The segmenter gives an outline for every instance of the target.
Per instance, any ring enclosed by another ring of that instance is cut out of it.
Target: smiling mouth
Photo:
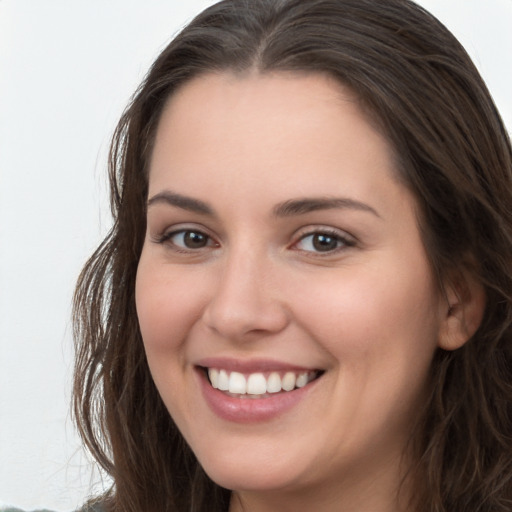
[[[247,374],[218,368],[204,368],[208,381],[213,388],[223,392],[227,395],[236,398],[260,399],[269,397],[281,393],[287,393],[304,387],[321,376],[324,372],[320,370],[297,372],[293,371],[279,372],[275,371],[271,372],[259,372]]]

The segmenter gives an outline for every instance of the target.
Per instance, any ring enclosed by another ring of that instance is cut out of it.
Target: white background
[[[60,511],[72,510],[101,485],[75,434],[69,414],[72,356],[70,305],[73,287],[80,268],[109,226],[106,197],[106,154],[110,137],[119,116],[150,64],[176,31],[197,12],[214,2],[197,0],[0,0],[0,505],[13,504],[26,509],[45,507]],[[511,132],[512,126],[512,0],[425,0],[418,2],[438,16],[464,44],[483,75]]]

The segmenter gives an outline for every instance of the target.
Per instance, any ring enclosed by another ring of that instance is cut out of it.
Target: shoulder
[[[0,508],[0,512],[26,512],[21,509],[13,507],[8,507],[4,508]],[[46,509],[37,509],[30,512],[53,512],[53,511]],[[99,509],[97,512],[101,512]]]
[[[100,502],[95,504],[87,505],[83,507],[75,512],[106,512],[106,510]],[[9,507],[5,508],[0,507],[0,512],[26,512],[21,509],[13,507]],[[53,512],[53,511],[46,509],[38,509],[30,512]]]
[[[0,512],[26,512],[21,509],[13,507],[0,507]],[[46,509],[37,509],[30,512],[53,512],[53,511]],[[101,511],[96,511],[99,512]]]

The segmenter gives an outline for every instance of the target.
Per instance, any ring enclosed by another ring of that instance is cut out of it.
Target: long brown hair
[[[113,477],[114,486],[104,499],[109,509],[125,512],[202,511],[227,511],[230,493],[210,480],[183,439],[157,393],[147,365],[137,319],[134,296],[135,277],[145,234],[145,208],[148,184],[148,163],[162,106],[179,87],[198,75],[213,71],[256,72],[293,71],[330,74],[355,92],[396,151],[398,176],[417,198],[424,242],[433,267],[440,280],[453,271],[467,272],[485,288],[487,304],[480,330],[460,349],[452,352],[437,350],[432,369],[432,390],[421,425],[415,436],[422,486],[417,490],[418,510],[425,512],[492,512],[512,510],[512,152],[508,136],[485,85],[464,49],[441,23],[410,0],[226,0],[201,12],[168,46],[157,59],[121,119],[114,136],[110,156],[111,207],[114,219],[112,230],[84,267],[77,285],[74,306],[76,361],[74,388],[74,415],[84,442],[102,467]]]

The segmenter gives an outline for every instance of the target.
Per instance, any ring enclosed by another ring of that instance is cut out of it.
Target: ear
[[[481,324],[483,317],[486,303],[486,299],[484,287],[473,276],[468,273],[458,273],[455,279],[451,279],[444,287],[445,294],[444,303],[441,307],[443,317],[439,337],[439,345],[442,349],[451,351],[462,347],[475,333]]]

